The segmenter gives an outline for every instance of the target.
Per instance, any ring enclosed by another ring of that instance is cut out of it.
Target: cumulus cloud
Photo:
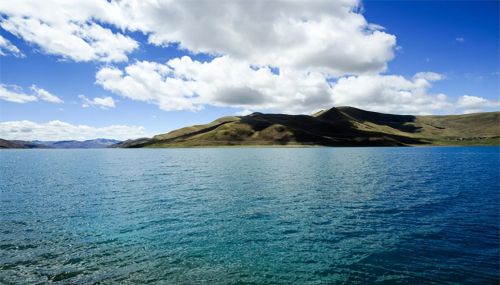
[[[291,113],[310,113],[316,110],[330,106],[349,105],[380,112],[422,114],[443,111],[455,112],[457,108],[464,108],[444,94],[430,92],[434,81],[445,79],[443,75],[431,72],[419,72],[411,78],[394,75],[371,75],[345,76],[332,81],[319,72],[303,72],[293,69],[280,69],[278,73],[267,67],[255,67],[244,61],[236,60],[226,56],[216,58],[209,62],[200,62],[186,56],[170,60],[164,64],[145,61],[140,61],[126,67],[122,70],[114,67],[106,67],[99,70],[95,81],[106,89],[124,97],[157,105],[164,110],[197,110],[207,105],[233,107],[242,109],[246,112],[258,110]]]
[[[185,88],[183,80],[167,77],[170,69],[167,65],[151,62],[143,61],[132,64],[126,67],[124,71],[114,67],[105,67],[99,70],[96,75],[97,83],[101,85],[106,89],[125,97],[135,100],[147,102],[155,104],[164,110],[192,110],[197,109],[196,103],[191,100],[188,90],[181,90]]]
[[[128,66],[123,70],[112,67],[106,67],[99,70],[96,76],[96,82],[108,90],[125,97],[158,105],[162,110],[198,110],[205,105],[237,107],[247,109],[261,109],[299,113],[323,107],[331,103],[328,84],[322,74],[318,72],[301,72],[291,69],[281,69],[277,74],[268,67],[255,67],[244,61],[236,60],[226,56],[216,58],[209,62],[194,61],[189,57],[185,57],[173,59],[164,64],[145,61],[140,61]]]
[[[131,38],[120,33],[115,33],[110,29],[98,24],[96,20],[101,20],[112,24],[121,22],[112,16],[120,14],[116,4],[105,1],[94,0],[84,1],[64,1],[56,0],[34,1],[20,1],[13,5],[7,1],[0,1],[0,14],[4,15],[0,20],[0,27],[18,37],[35,44],[47,53],[58,55],[77,61],[84,61],[97,60],[107,62],[127,61],[127,55],[138,47],[137,42]]]
[[[208,105],[236,107],[247,112],[257,110],[293,113],[307,113],[333,105],[351,105],[376,111],[400,113],[424,113],[476,109],[466,107],[472,101],[464,96],[457,103],[444,94],[431,92],[433,82],[444,79],[442,75],[431,72],[416,73],[412,78],[384,74],[397,46],[396,37],[375,23],[369,23],[361,13],[360,0],[267,1],[221,0],[215,5],[209,0],[191,1],[159,0],[155,1],[127,0],[97,0],[75,1],[53,0],[25,0],[13,5],[0,1],[0,27],[16,36],[36,45],[46,52],[77,61],[121,62],[127,60],[130,53],[139,47],[129,32],[140,32],[146,36],[149,44],[160,46],[176,46],[188,55],[203,53],[211,55],[208,62],[197,61],[188,56],[172,59],[167,62],[137,61],[125,67],[109,65],[100,68],[96,75],[96,82],[105,89],[123,97],[157,105],[164,110],[199,110]],[[22,102],[36,101],[41,95],[33,96],[14,90],[1,92],[1,99]],[[84,106],[115,107],[112,97],[82,98]]]
[[[75,125],[57,120],[51,121],[44,123],[38,123],[24,120],[22,121],[14,121],[0,122],[0,137],[4,139],[15,140],[44,140],[48,141],[59,140],[85,140],[99,138],[106,138],[122,140],[143,137],[145,136],[145,129],[140,126],[112,125],[105,127],[93,127],[85,125]]]
[[[442,79],[442,75],[429,72],[425,73],[417,73],[413,78],[409,79],[402,76],[390,75],[371,75],[355,76],[340,78],[332,88],[332,92],[335,105],[350,105],[369,110],[392,113],[403,113],[418,114],[431,113],[438,110],[449,110],[453,109],[453,104],[445,94],[433,94],[429,91],[432,86],[432,82]]]
[[[368,75],[346,76],[333,80],[318,72],[304,72],[293,69],[281,69],[277,72],[268,67],[255,67],[246,62],[226,56],[216,58],[209,62],[202,62],[193,60],[187,56],[170,60],[164,64],[145,61],[139,61],[122,69],[114,67],[104,67],[97,72],[96,82],[111,92],[130,99],[158,105],[162,110],[198,110],[207,105],[240,108],[246,113],[257,110],[261,111],[295,113],[310,113],[329,106],[349,105],[374,111],[392,113],[429,114],[437,112],[460,112],[465,109],[485,109],[489,106],[499,106],[494,102],[479,97],[465,96],[456,102],[444,94],[431,92],[433,82],[445,79],[443,75],[432,72],[419,72],[411,78],[395,75]]]
[[[468,95],[463,95],[465,96],[460,97],[458,101],[458,108],[462,109],[464,113],[470,113],[479,112],[496,107],[500,107],[500,101],[489,100],[481,97]]]
[[[368,23],[358,9],[360,3],[356,0],[322,1],[248,1],[240,0],[234,1],[226,0],[218,1],[216,6],[212,1],[161,1],[151,2],[130,0],[117,3],[130,20],[128,28],[132,30],[139,30],[148,33],[149,42],[158,45],[166,45],[178,43],[180,47],[195,53],[207,53],[215,55],[226,55],[258,65],[267,65],[279,67],[291,67],[325,72],[334,75],[372,73],[384,70],[388,61],[394,57],[393,50],[396,45],[396,37],[381,30],[380,26]]]
[[[46,90],[42,88],[37,87],[36,85],[32,85],[30,88],[38,98],[42,99],[41,100],[53,103],[63,103],[63,100],[62,100],[58,97],[52,94]]]
[[[79,95],[78,97],[83,101],[82,107],[86,108],[92,106],[97,106],[101,108],[102,109],[115,108],[115,102],[112,97],[109,96],[105,97],[96,97],[92,99],[90,99],[83,95]]]
[[[127,31],[139,31],[147,35],[149,43],[162,46],[175,44],[193,53],[207,53],[217,56],[226,55],[261,66],[290,67],[324,72],[333,75],[376,73],[385,70],[388,62],[393,58],[396,41],[395,36],[384,32],[381,26],[367,22],[359,11],[359,0],[343,0],[287,1],[281,0],[267,1],[221,0],[216,5],[211,1],[146,1],[134,0],[108,1],[90,0],[86,1],[36,0],[26,0],[12,5],[6,2],[0,2],[0,13],[6,15],[0,19],[0,26],[15,35],[39,46],[48,53],[60,55],[78,61],[100,60],[105,61],[125,61],[129,53],[138,47],[137,42],[123,33]],[[103,27],[102,22],[118,28],[122,33]]]
[[[21,87],[16,85],[12,85],[0,84],[0,98],[7,101],[17,103],[24,103],[33,102],[41,100],[53,103],[63,103],[63,101],[58,97],[52,94],[46,90],[42,88],[37,87],[35,84],[30,87],[32,94],[26,94]]]
[[[7,39],[0,35],[0,56],[13,55],[17,57],[25,57],[25,55],[13,44]]]
[[[416,74],[411,78],[406,78],[402,76],[392,75],[372,75],[352,76],[340,78],[336,83],[332,85],[332,95],[334,105],[338,106],[347,105],[354,106],[368,110],[380,112],[400,114],[416,114],[424,115],[438,113],[465,113],[487,111],[500,106],[500,102],[486,99],[481,97],[465,95],[456,100],[442,93],[432,93],[433,82],[445,79],[444,75],[432,72],[421,72]]]

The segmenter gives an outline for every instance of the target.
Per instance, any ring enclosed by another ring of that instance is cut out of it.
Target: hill
[[[500,145],[500,112],[481,113],[461,115],[433,116],[394,115],[367,111],[351,107],[338,107],[318,112],[312,115],[295,115],[254,113],[247,116],[236,116],[220,118],[208,124],[191,126],[158,135],[148,139],[131,140],[115,145],[119,147],[135,148],[140,147],[191,147],[214,146],[293,145],[350,146],[399,146],[422,145]]]
[[[83,141],[72,140],[58,141],[30,141],[14,140],[10,140],[0,139],[0,148],[105,148],[120,143],[120,141],[111,139],[104,139],[100,138],[100,139],[87,140]]]
[[[89,140],[81,141],[74,140],[56,141],[40,141],[39,143],[47,146],[51,148],[105,148],[115,144],[120,143],[120,141],[111,139],[106,139],[100,138],[98,139]]]
[[[0,139],[0,149],[11,148],[20,148],[18,149],[27,148],[47,148],[47,146],[35,143],[30,141],[14,140],[10,140]]]

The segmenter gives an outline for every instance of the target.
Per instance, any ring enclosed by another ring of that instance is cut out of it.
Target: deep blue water
[[[0,284],[32,284],[58,281],[62,284],[124,283],[195,284],[333,284],[337,283],[498,284],[500,277],[500,147],[420,147],[416,148],[233,148],[68,150],[0,150]]]

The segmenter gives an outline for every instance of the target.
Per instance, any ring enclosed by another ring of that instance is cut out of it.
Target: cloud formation
[[[371,75],[355,76],[340,78],[337,83],[333,85],[332,90],[335,105],[350,105],[369,110],[391,113],[428,114],[434,111],[443,110],[451,111],[454,105],[445,94],[433,94],[429,92],[433,82],[442,79],[442,75],[430,72],[418,73],[409,79],[402,76],[390,75]]]
[[[433,72],[416,73],[412,78],[385,74],[389,62],[393,59],[396,47],[396,37],[377,24],[369,23],[362,14],[360,0],[324,0],[302,1],[273,0],[269,1],[221,0],[215,5],[209,0],[191,1],[159,0],[153,1],[129,0],[97,0],[75,1],[53,0],[25,0],[13,5],[0,1],[0,27],[51,54],[76,61],[124,62],[140,45],[131,36],[131,32],[141,32],[150,44],[160,46],[176,46],[189,56],[175,58],[166,62],[136,61],[123,67],[110,64],[99,67],[95,82],[115,94],[134,100],[154,104],[163,110],[199,110],[208,105],[237,108],[248,112],[254,110],[293,113],[309,113],[319,109],[335,105],[351,105],[375,111],[399,113],[412,113],[455,112],[483,109],[493,102],[480,97],[466,95],[455,101],[444,94],[431,92],[433,82],[444,79],[441,75]],[[22,103],[52,98],[38,93],[30,95],[14,89],[1,88],[0,99]],[[91,99],[82,96],[84,106],[98,106],[102,108],[115,108],[113,97],[98,97]],[[16,53],[17,48],[0,38],[0,48]],[[206,62],[193,60],[193,54],[211,54]],[[463,37],[456,37],[456,42],[464,42]]]
[[[303,72],[293,69],[282,69],[275,71],[268,67],[255,67],[248,63],[225,56],[216,58],[209,62],[200,62],[185,56],[170,60],[164,64],[145,61],[139,61],[122,69],[114,67],[105,67],[99,70],[96,76],[96,82],[111,92],[130,99],[158,105],[162,110],[197,110],[206,105],[240,108],[249,111],[262,111],[296,113],[310,113],[329,106],[349,105],[380,112],[422,114],[445,111],[450,112],[459,112],[468,106],[462,101],[471,102],[467,97],[456,102],[444,94],[431,92],[433,82],[445,79],[441,74],[430,72],[420,72],[410,78],[394,75],[362,75],[341,77],[332,81],[319,72]],[[482,104],[483,109],[488,104]]]
[[[394,57],[393,50],[396,44],[395,36],[385,33],[380,26],[368,23],[359,10],[359,0],[271,1],[222,0],[215,5],[210,1],[142,1],[136,0],[106,1],[92,0],[76,2],[72,1],[50,0],[43,1],[27,0],[12,5],[6,2],[0,2],[0,13],[4,15],[0,21],[0,26],[5,30],[38,46],[47,53],[59,55],[77,61],[98,60],[108,62],[127,60],[127,54],[138,48],[138,43],[124,33],[128,31],[138,31],[147,35],[149,43],[161,46],[176,44],[193,53],[208,53],[216,56],[225,55],[261,66],[290,67],[324,72],[333,75],[376,73],[385,70],[388,62]],[[115,33],[102,23],[120,29]]]
[[[36,96],[23,93],[21,88],[17,86],[13,85],[9,86],[10,85],[0,84],[0,99],[2,99],[10,102],[19,103],[25,103],[37,101],[38,99]]]
[[[63,103],[63,100],[62,100],[58,97],[43,89],[36,86],[37,85],[32,85],[30,88],[38,98],[44,101],[50,102],[53,103],[59,103],[57,104]]]
[[[18,57],[25,57],[25,55],[13,44],[8,40],[2,36],[0,34],[0,56],[12,55]]]
[[[138,48],[138,43],[133,39],[120,33],[116,33],[98,23],[98,19],[114,25],[112,16],[119,12],[116,4],[105,1],[94,0],[82,1],[69,1],[53,0],[39,1],[34,0],[30,1],[19,1],[14,5],[8,1],[0,1],[0,13],[5,16],[0,18],[0,27],[5,30],[26,41],[35,44],[47,53],[61,56],[76,61],[88,61],[95,60],[107,62],[127,61],[127,54]]]
[[[0,83],[0,99],[11,102],[16,103],[21,103],[21,104],[25,103],[34,102],[40,100],[46,101],[52,103],[63,103],[63,101],[58,97],[52,94],[46,90],[42,88],[37,87],[35,84],[30,87],[32,94],[28,94],[24,93],[21,87],[14,85],[8,85]]]
[[[335,75],[372,73],[385,70],[387,62],[393,58],[393,50],[396,44],[395,36],[385,33],[380,26],[371,24],[358,12],[360,3],[356,0],[322,1],[267,1],[221,0],[215,5],[210,1],[164,1],[152,2],[131,0],[118,2],[121,9],[131,20],[126,27],[131,30],[139,30],[147,33],[149,42],[156,45],[167,45],[178,43],[180,47],[195,53],[206,53],[216,55],[226,55],[261,66],[289,67],[319,71]]]
[[[497,107],[500,107],[500,101],[488,100],[484,98],[475,96],[465,95],[461,97],[460,97],[458,101],[458,106],[459,108],[464,110],[464,113],[469,113],[480,112],[486,109]]]
[[[122,140],[133,138],[145,137],[145,131],[143,127],[137,126],[114,125],[103,127],[93,127],[85,125],[75,125],[56,120],[45,123],[38,123],[24,120],[22,121],[16,121],[0,122],[0,137],[4,139],[15,140],[43,140],[47,141],[60,140],[85,140],[99,138],[106,138]]]
[[[78,97],[83,101],[82,107],[86,108],[92,106],[97,106],[101,108],[102,109],[115,108],[115,102],[112,97],[109,96],[105,97],[96,97],[92,99],[90,99],[83,95],[79,95]]]
[[[205,105],[237,107],[247,109],[261,109],[299,113],[326,106],[330,103],[329,86],[324,77],[318,72],[310,72],[306,73],[293,70],[280,70],[279,74],[273,73],[269,67],[253,67],[245,62],[233,59],[227,56],[219,57],[205,63],[194,61],[189,56],[173,59],[164,64],[145,61],[140,61],[128,66],[123,70],[113,67],[105,67],[99,70],[96,76],[96,82],[106,89],[129,99],[151,103],[157,105],[164,110],[199,110]]]

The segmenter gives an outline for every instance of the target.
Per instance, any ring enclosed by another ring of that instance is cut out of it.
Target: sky
[[[244,115],[255,111],[271,113],[306,114],[336,106],[352,106],[373,111],[401,114],[456,114],[500,110],[500,1],[369,1],[347,0],[332,1],[224,0],[213,2],[205,0],[182,1],[96,0],[18,0],[14,6],[11,1],[0,1],[0,138],[9,139],[38,140],[90,139],[102,137],[122,140],[150,136],[193,124],[203,124],[226,115]]]

